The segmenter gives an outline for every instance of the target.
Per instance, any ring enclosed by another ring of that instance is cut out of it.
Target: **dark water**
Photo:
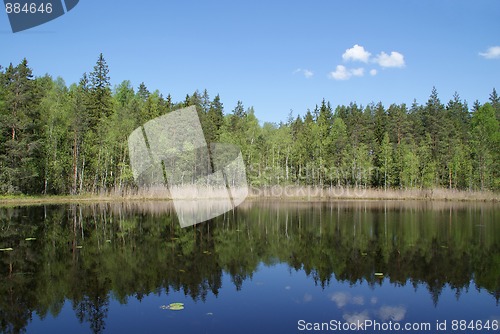
[[[0,331],[10,333],[295,333],[360,332],[364,333],[387,332],[399,325],[402,332],[425,333],[500,333],[500,205],[484,203],[375,202],[297,203],[247,202],[236,210],[211,221],[181,229],[170,205],[152,202],[0,208],[0,249],[13,248],[0,251]],[[185,309],[178,311],[160,308],[173,302],[183,302]],[[411,325],[414,330],[402,330]]]

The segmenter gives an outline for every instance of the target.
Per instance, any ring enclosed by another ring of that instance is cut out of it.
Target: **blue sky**
[[[259,120],[278,122],[286,119],[289,112],[302,115],[325,98],[334,106],[354,102],[364,105],[380,101],[387,106],[392,103],[426,102],[434,85],[445,104],[456,90],[471,105],[475,99],[485,103],[493,88],[500,89],[500,0],[469,1],[454,0],[358,1],[137,1],[81,0],[78,6],[64,16],[30,30],[12,34],[6,13],[0,13],[0,65],[18,64],[25,56],[36,75],[49,74],[62,77],[68,85],[78,81],[84,72],[91,71],[100,52],[104,54],[110,68],[111,82],[115,85],[128,78],[136,88],[143,80],[150,90],[159,89],[165,96],[170,93],[175,101],[183,100],[186,94],[207,88],[212,98],[219,92],[226,112],[230,112],[240,99],[246,107],[253,106]]]

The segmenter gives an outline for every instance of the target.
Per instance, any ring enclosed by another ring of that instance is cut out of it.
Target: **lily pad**
[[[184,308],[184,304],[179,302],[175,302],[177,303],[171,303],[168,305],[161,305],[159,309],[168,310],[166,309],[176,311],[183,310]]]
[[[1,249],[0,250],[1,251],[13,251],[13,248],[3,248]]]
[[[169,306],[170,308],[175,307],[183,307],[184,305],[184,303],[176,302],[174,303],[170,303]]]
[[[24,239],[26,240],[24,241],[33,241],[37,239],[33,237],[29,237]]]

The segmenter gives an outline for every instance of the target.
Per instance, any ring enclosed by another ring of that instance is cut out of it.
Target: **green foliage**
[[[380,177],[383,181],[383,185],[385,190],[392,185],[394,181],[393,172],[393,152],[392,145],[390,141],[389,136],[387,132],[385,132],[379,149],[379,153],[377,157],[379,162]]]
[[[240,100],[231,112],[225,114],[221,98],[218,94],[211,100],[208,90],[186,94],[184,101],[174,102],[168,93],[166,100],[158,90],[150,91],[142,81],[135,91],[130,81],[124,81],[111,90],[109,71],[104,55],[100,54],[90,75],[83,74],[79,83],[67,87],[62,79],[48,76],[34,78],[26,60],[16,66],[0,67],[0,194],[67,194],[113,192],[120,193],[136,189],[128,157],[127,137],[134,129],[159,116],[185,106],[195,106],[208,144],[219,142],[231,143],[240,147],[247,170],[248,181],[254,186],[267,186],[292,184],[325,187],[425,188],[442,187],[457,189],[498,191],[500,187],[499,118],[500,100],[494,88],[487,103],[482,106],[476,100],[471,112],[456,92],[445,107],[434,87],[426,104],[420,106],[415,100],[409,109],[405,104],[391,104],[387,109],[380,103],[372,103],[365,107],[352,103],[334,108],[325,98],[312,111],[307,110],[303,116],[290,114],[286,123],[275,124],[259,122],[252,107],[246,109]]]
[[[472,137],[474,162],[476,173],[476,180],[479,184],[481,189],[498,189],[500,181],[499,169],[500,149],[500,129],[499,122],[496,117],[494,107],[489,103],[487,103],[474,112],[472,119]]]

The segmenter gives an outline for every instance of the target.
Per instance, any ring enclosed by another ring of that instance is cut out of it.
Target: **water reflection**
[[[13,250],[0,252],[0,323],[2,332],[23,332],[35,313],[41,318],[59,315],[65,302],[69,301],[78,320],[88,325],[93,333],[105,331],[111,299],[126,304],[130,298],[141,300],[149,295],[181,291],[195,301],[205,301],[208,296],[218,296],[223,285],[223,277],[228,276],[236,291],[243,291],[243,283],[252,279],[262,264],[271,268],[280,262],[294,271],[304,272],[308,278],[324,289],[337,283],[364,284],[375,289],[387,281],[395,288],[408,285],[418,288],[424,286],[434,305],[438,305],[442,291],[447,287],[453,290],[458,299],[472,288],[487,291],[497,305],[500,299],[500,210],[497,205],[484,203],[410,202],[387,201],[316,203],[245,202],[237,209],[208,222],[182,229],[170,203],[148,201],[99,204],[0,208],[0,248]],[[402,304],[381,305],[376,298],[342,291],[328,293],[329,302],[341,310],[345,321],[352,322],[362,319],[403,320],[408,312]],[[305,292],[300,302],[313,304],[315,296]]]

